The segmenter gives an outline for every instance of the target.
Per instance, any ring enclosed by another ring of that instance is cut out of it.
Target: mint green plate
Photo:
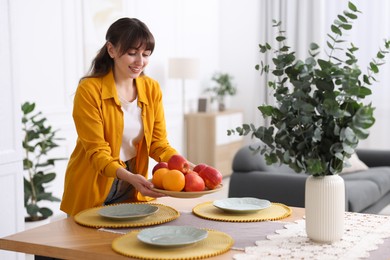
[[[267,208],[271,206],[271,202],[267,200],[254,198],[250,197],[245,197],[241,198],[230,198],[218,200],[215,200],[213,203],[214,206],[225,211],[235,213],[250,213],[258,211]]]
[[[169,247],[173,247],[189,245],[200,241],[207,238],[208,234],[207,230],[189,226],[163,226],[157,227],[144,229],[137,234],[137,238],[141,241],[147,244],[158,246]]]
[[[100,215],[107,218],[118,220],[125,220],[145,217],[153,214],[157,212],[159,208],[157,206],[145,204],[118,204],[114,205],[106,206],[99,210],[99,215]]]

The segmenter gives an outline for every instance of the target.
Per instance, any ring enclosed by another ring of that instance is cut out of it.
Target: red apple
[[[184,191],[188,192],[192,192],[201,191],[205,190],[205,183],[203,179],[198,175],[198,173],[191,171],[192,172],[188,172],[185,176],[185,184]]]
[[[190,166],[186,158],[178,154],[176,154],[172,156],[171,157],[168,161],[168,168],[171,170],[178,170],[185,174],[187,173],[190,168]]]
[[[208,189],[215,189],[222,181],[222,174],[216,169],[210,166],[208,166],[204,168],[199,172],[199,176],[204,180],[205,184]]]
[[[153,167],[152,172],[153,175],[155,171],[161,168],[168,168],[168,163],[166,162],[159,162]]]
[[[197,164],[193,169],[193,171],[197,172],[198,173],[204,168],[208,166],[208,165],[204,163],[199,163],[201,164]]]
[[[187,174],[191,173],[194,174],[199,175],[198,172],[196,172],[190,169],[188,169]]]

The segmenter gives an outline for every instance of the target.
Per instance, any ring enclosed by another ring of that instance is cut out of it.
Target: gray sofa
[[[272,202],[277,202],[296,207],[304,207],[305,183],[307,175],[303,173],[296,173],[284,165],[266,165],[262,155],[259,153],[254,154],[247,145],[240,149],[235,155],[232,165],[233,172],[230,181],[228,195],[230,197],[255,197],[269,200]],[[345,181],[346,199],[346,211],[366,213],[377,213],[390,203],[390,151],[378,150],[368,150],[362,149],[357,151],[358,158],[370,168],[364,171],[341,174]]]

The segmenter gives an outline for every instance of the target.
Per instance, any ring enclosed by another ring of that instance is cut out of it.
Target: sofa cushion
[[[368,169],[368,166],[362,161],[361,161],[356,153],[355,153],[351,155],[351,156],[348,160],[349,165],[348,167],[344,167],[341,173],[339,174],[344,174],[354,172],[366,170]]]
[[[376,184],[381,196],[382,196],[389,192],[390,190],[390,167],[372,167],[367,170],[359,172],[357,172],[341,176],[346,180],[368,180],[373,182]]]
[[[348,211],[356,212],[360,212],[375,203],[381,198],[380,193],[375,183],[371,181],[367,180],[350,180],[347,182],[345,182],[346,190],[346,195],[348,206]]]
[[[390,167],[374,167],[361,172],[357,172],[341,176],[344,178],[346,187],[346,195],[348,199],[349,210],[355,212],[359,212],[369,207],[374,204],[382,197],[390,191]]]

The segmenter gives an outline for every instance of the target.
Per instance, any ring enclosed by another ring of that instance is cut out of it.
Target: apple
[[[201,164],[197,164],[193,169],[193,171],[197,172],[198,173],[204,168],[208,166],[208,165],[204,163],[199,163]]]
[[[185,176],[185,184],[184,191],[188,192],[192,192],[201,191],[205,190],[205,183],[203,179],[198,175],[198,173],[191,171],[192,172],[188,172]]]
[[[171,170],[178,170],[185,174],[190,170],[190,166],[189,163],[186,158],[181,155],[177,154],[176,154],[172,156],[171,157],[168,161],[168,168]]]
[[[208,167],[204,167],[199,173],[199,176],[203,179],[207,188],[211,190],[216,188],[222,181],[222,174],[216,169],[210,166],[206,166]]]
[[[187,172],[187,174],[192,173],[198,175],[199,175],[198,172],[192,171],[194,170],[189,169]]]
[[[168,163],[166,162],[159,162],[153,167],[152,172],[153,175],[155,171],[161,168],[168,168]]]

